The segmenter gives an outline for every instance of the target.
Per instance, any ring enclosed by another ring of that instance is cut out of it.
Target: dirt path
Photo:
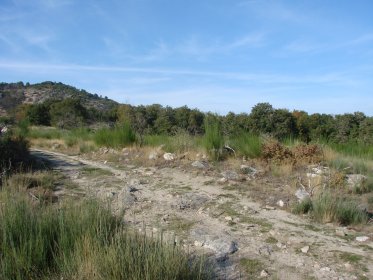
[[[218,183],[218,178],[205,175],[200,175],[178,167],[148,168],[127,164],[114,167],[108,163],[98,162],[48,151],[32,150],[33,155],[50,162],[52,167],[66,174],[78,187],[74,189],[59,190],[59,195],[91,195],[109,201],[112,209],[118,215],[124,210],[123,218],[129,225],[142,231],[157,233],[162,232],[176,242],[192,251],[203,252],[211,255],[215,259],[219,279],[253,279],[257,278],[280,279],[373,279],[373,241],[359,242],[354,239],[360,233],[344,229],[348,235],[344,237],[337,236],[335,227],[331,225],[315,225],[303,218],[293,215],[281,209],[266,208],[247,197],[241,187],[228,187]]]

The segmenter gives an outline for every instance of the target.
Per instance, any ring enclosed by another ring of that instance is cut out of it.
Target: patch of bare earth
[[[241,174],[225,174],[225,177],[234,176],[230,179],[222,179],[221,172],[225,172],[227,167],[211,167],[207,168],[191,166],[192,162],[187,159],[180,161],[145,165],[136,157],[128,159],[128,152],[124,151],[125,156],[92,157],[88,159],[45,151],[32,151],[35,155],[51,162],[53,167],[70,177],[78,188],[59,190],[59,196],[96,196],[109,203],[114,213],[123,216],[124,221],[130,226],[148,234],[160,234],[193,252],[207,254],[215,262],[218,279],[373,279],[373,235],[369,226],[362,234],[351,228],[340,229],[333,225],[312,224],[307,217],[296,216],[284,210],[293,197],[289,197],[287,189],[292,187],[278,177],[259,176],[243,180]],[[356,241],[355,236],[366,235],[371,239],[363,242]],[[284,203],[283,209],[275,204],[280,198]],[[292,179],[286,182],[291,184]]]

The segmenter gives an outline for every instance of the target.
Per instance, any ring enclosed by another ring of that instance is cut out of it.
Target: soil
[[[74,185],[56,190],[56,194],[62,199],[66,197],[97,197],[109,203],[114,214],[123,216],[124,222],[134,229],[153,235],[162,234],[165,239],[176,243],[193,253],[208,255],[215,266],[217,279],[254,279],[258,278],[279,279],[373,279],[373,240],[372,225],[362,229],[350,228],[342,228],[332,224],[323,225],[314,223],[306,216],[298,216],[286,211],[286,207],[295,197],[286,197],[284,190],[290,187],[281,185],[281,181],[274,178],[263,176],[249,180],[222,180],[220,173],[214,167],[204,170],[191,166],[193,161],[173,162],[161,164],[142,164],[137,160],[112,161],[98,157],[84,157],[67,155],[50,151],[33,149],[32,154],[36,157],[49,162],[52,168],[58,170],[70,178]],[[369,236],[369,241],[357,242],[356,236]],[[280,198],[286,205],[282,207],[275,204]],[[260,189],[267,190],[260,194]]]

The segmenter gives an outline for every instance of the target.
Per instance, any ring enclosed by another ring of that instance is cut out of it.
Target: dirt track
[[[219,279],[246,279],[259,278],[264,269],[268,274],[267,279],[373,279],[373,235],[368,242],[357,242],[354,237],[360,234],[351,230],[346,237],[336,236],[336,228],[332,225],[320,225],[310,224],[306,218],[298,217],[280,209],[266,208],[243,194],[242,187],[228,187],[218,182],[218,178],[192,172],[176,167],[142,167],[129,164],[117,166],[105,163],[43,150],[31,150],[34,156],[50,162],[52,167],[68,176],[79,187],[57,191],[59,196],[95,196],[109,201],[114,212],[119,215],[124,210],[123,218],[127,224],[142,231],[163,233],[190,250],[210,254],[216,261]],[[254,268],[245,271],[243,260],[257,260]],[[357,262],[347,257],[355,255],[362,257]]]

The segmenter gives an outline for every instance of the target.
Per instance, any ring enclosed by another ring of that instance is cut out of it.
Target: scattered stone
[[[364,242],[370,239],[369,238],[368,236],[358,236],[357,238],[356,236],[356,241],[360,242]]]
[[[223,177],[224,178],[228,180],[239,180],[240,178],[240,177],[237,172],[229,170],[222,172],[221,174]]]
[[[298,198],[299,202],[303,201],[305,199],[310,197],[310,194],[305,190],[301,188],[300,188],[295,192],[295,196]]]
[[[191,165],[194,167],[201,169],[205,169],[209,167],[207,162],[205,161],[194,161]]]
[[[199,247],[203,247],[204,243],[197,240],[194,241],[194,246]]]
[[[226,215],[225,220],[229,221],[233,221],[233,218],[231,216],[227,216]]]
[[[157,151],[152,151],[149,155],[149,160],[154,160],[158,159],[159,155]]]
[[[228,180],[226,178],[222,178],[218,180],[218,182],[219,184],[223,184],[227,182]]]
[[[259,254],[264,255],[270,256],[271,255],[273,251],[272,247],[268,245],[265,245],[259,248]]]
[[[319,270],[322,272],[329,272],[332,270],[328,267],[323,267]]]
[[[251,167],[247,165],[241,165],[240,167],[241,173],[246,174],[253,176],[255,176],[257,172],[257,170],[256,169]]]
[[[286,249],[287,248],[286,244],[281,244],[283,243],[279,242],[275,245],[280,249]]]
[[[342,237],[346,236],[347,235],[344,230],[344,229],[339,228],[335,230],[336,235]]]
[[[172,161],[176,159],[176,155],[172,153],[165,153],[163,156],[163,158],[167,161]]]
[[[308,246],[306,246],[302,248],[301,249],[302,253],[303,253],[307,254],[310,248],[310,246],[306,245]]]
[[[260,274],[260,277],[263,278],[269,277],[269,273],[265,270],[262,270]]]
[[[284,207],[285,203],[281,200],[279,200],[276,204],[280,207]]]
[[[367,176],[365,176],[361,174],[350,174],[346,176],[347,178],[347,183],[350,188],[352,188],[356,186],[360,186],[364,184],[364,183],[367,179]]]
[[[267,205],[262,209],[269,210],[276,210],[276,208],[268,205]]]
[[[104,161],[105,166],[107,163],[107,161]]]

